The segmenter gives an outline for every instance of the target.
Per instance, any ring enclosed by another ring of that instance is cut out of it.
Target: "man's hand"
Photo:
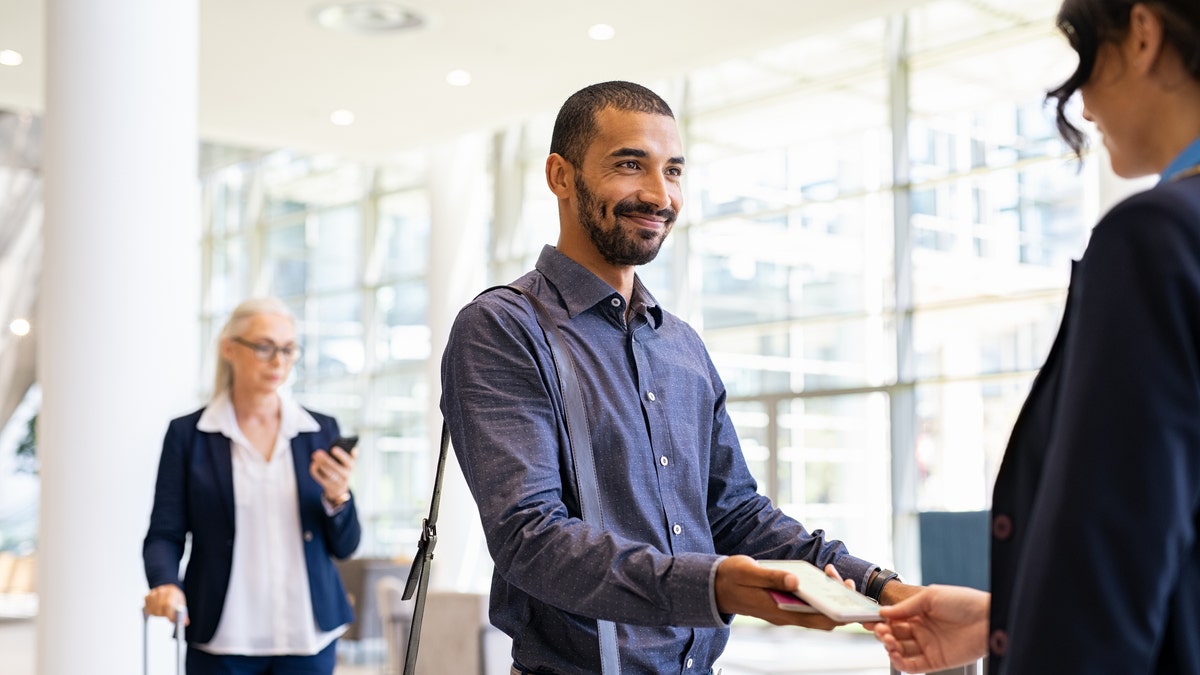
[[[755,560],[743,555],[735,555],[726,559],[718,566],[715,581],[715,591],[718,610],[723,613],[753,616],[777,625],[795,625],[823,630],[829,630],[841,624],[819,613],[802,613],[780,609],[767,591],[774,590],[790,593],[798,588],[799,581],[795,576],[781,570],[774,570],[759,565]],[[826,567],[826,573],[841,580],[831,565]]]

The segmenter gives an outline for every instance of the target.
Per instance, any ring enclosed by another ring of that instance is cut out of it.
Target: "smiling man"
[[[795,589],[795,577],[759,566],[753,559],[805,559],[822,567],[830,564],[868,594],[892,602],[916,590],[895,580],[895,574],[849,554],[844,546],[786,516],[756,490],[725,407],[726,391],[700,338],[691,327],[662,308],[637,277],[635,268],[654,260],[682,208],[683,150],[670,106],[649,89],[624,81],[589,86],[570,97],[559,112],[546,165],[547,184],[558,200],[560,231],[557,247],[545,246],[534,270],[512,283],[539,299],[563,335],[582,389],[603,520],[601,525],[583,521],[558,376],[546,337],[527,298],[512,292],[487,292],[465,307],[454,324],[442,365],[443,407],[458,459],[478,507],[495,567],[490,608],[492,622],[513,638],[513,673],[601,673],[602,656],[597,621],[614,622],[620,669],[628,673],[708,673],[725,645],[732,613],[750,614],[774,622],[830,628],[829,619],[779,610],[766,589]]]

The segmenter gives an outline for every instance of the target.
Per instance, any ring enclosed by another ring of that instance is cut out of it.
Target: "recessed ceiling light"
[[[0,51],[0,65],[11,66],[17,66],[23,64],[23,56],[18,52],[13,50],[5,49]]]
[[[467,86],[471,83],[472,79],[471,75],[468,71],[459,69],[460,70],[454,70],[447,74],[446,79],[449,85],[461,87]]]
[[[15,319],[10,323],[9,328],[12,333],[18,336],[26,336],[30,331],[31,327],[29,321],[25,319]]]
[[[604,41],[612,39],[615,35],[615,29],[610,25],[604,23],[592,25],[588,30],[588,35],[591,39],[599,41]]]
[[[352,111],[345,109],[340,109],[332,112],[330,116],[331,123],[338,126],[348,126],[353,124],[355,120],[355,116]]]
[[[323,5],[313,10],[313,18],[318,25],[328,29],[370,33],[416,29],[424,25],[424,19],[418,14],[395,3],[384,0],[362,0]]]

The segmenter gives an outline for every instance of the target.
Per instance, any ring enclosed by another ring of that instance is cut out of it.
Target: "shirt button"
[[[665,467],[670,463],[668,459],[665,455],[660,457],[660,464]]]
[[[611,301],[611,305],[614,307],[620,307],[621,305],[621,300],[618,298],[613,298]]]
[[[647,396],[648,400],[652,402],[656,400],[656,395],[652,392],[647,392]]]
[[[681,534],[682,530],[682,528],[680,524],[675,524],[673,528],[673,532],[677,535]]]
[[[305,531],[303,535],[305,541],[307,542],[311,542],[313,538],[312,532],[310,531]]]
[[[686,668],[691,669],[693,666],[693,660],[694,659],[690,658],[686,661]]]
[[[991,653],[1000,656],[1005,654],[1007,647],[1007,635],[1005,631],[1001,629],[994,630],[989,639],[989,646]]]
[[[1011,518],[1005,514],[1001,513],[995,515],[993,519],[992,529],[992,533],[995,538],[1000,541],[1006,541],[1011,537],[1013,529],[1013,524]]]

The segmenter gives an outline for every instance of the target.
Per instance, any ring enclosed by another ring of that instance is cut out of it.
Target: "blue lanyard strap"
[[[1159,182],[1174,181],[1200,174],[1200,139],[1196,139],[1183,149],[1165,169]]]
[[[1200,174],[1200,164],[1199,164],[1182,169],[1166,177],[1164,182],[1173,182],[1194,176]]]

